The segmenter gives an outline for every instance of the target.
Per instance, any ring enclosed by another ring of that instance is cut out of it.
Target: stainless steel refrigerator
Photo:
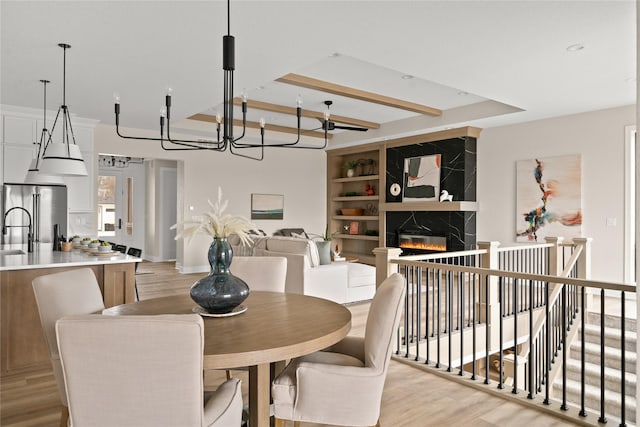
[[[33,241],[43,243],[54,243],[54,228],[58,229],[58,234],[67,237],[67,187],[63,185],[12,184],[8,183],[3,185],[1,197],[3,214],[1,240],[1,244],[27,244],[29,217],[32,223]],[[11,209],[18,207],[23,209]]]

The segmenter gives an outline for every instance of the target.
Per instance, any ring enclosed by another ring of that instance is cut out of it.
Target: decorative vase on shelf
[[[330,249],[331,241],[329,240],[323,240],[321,241],[317,241],[316,244],[318,251],[319,257],[319,261],[320,265],[326,265],[331,263],[331,247]]]
[[[248,296],[250,291],[248,286],[244,281],[230,273],[230,267],[233,255],[232,248],[226,238],[215,238],[208,249],[208,258],[211,269],[209,275],[200,279],[193,284],[190,290],[190,296],[195,302],[209,313],[214,314],[223,314],[230,313],[244,301]]]
[[[347,169],[347,177],[353,177],[355,173],[355,170],[353,169]]]

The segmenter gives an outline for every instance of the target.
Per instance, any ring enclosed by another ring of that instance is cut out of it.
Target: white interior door
[[[98,236],[100,239],[123,245],[130,246],[132,242],[131,197],[132,196],[131,179],[125,176],[121,171],[113,170],[101,169],[99,174],[98,197]]]

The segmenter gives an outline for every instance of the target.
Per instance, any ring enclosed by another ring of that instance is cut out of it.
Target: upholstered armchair
[[[348,337],[328,349],[295,359],[286,368],[273,382],[272,389],[276,427],[285,425],[283,420],[301,421],[335,425],[356,426],[372,426],[378,424],[382,394],[391,354],[393,339],[401,315],[404,290],[404,281],[401,275],[395,273],[385,280],[378,289],[370,307],[366,325],[365,337]]]
[[[100,312],[105,308],[100,288],[92,269],[84,268],[55,273],[38,277],[33,280],[32,284],[42,326],[48,348],[54,374],[61,402],[63,406],[60,423],[61,426],[67,426],[68,414],[68,405],[64,380],[56,341],[55,326],[56,321],[65,316]]]
[[[204,322],[198,314],[183,315],[133,316],[112,316],[90,315],[65,317],[56,323],[57,342],[66,385],[71,426],[113,427],[200,426],[232,427],[241,425],[242,411],[242,397],[239,379],[226,380],[213,394],[204,395],[203,384]]]

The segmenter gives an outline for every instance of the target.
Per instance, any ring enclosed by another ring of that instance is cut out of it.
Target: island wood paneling
[[[76,267],[40,268],[0,271],[0,305],[1,309],[0,342],[0,369],[2,375],[11,374],[46,367],[50,364],[48,348],[45,340],[31,283],[33,279],[40,276],[78,268],[91,268],[94,272],[101,289],[107,307],[128,302],[133,302],[135,298],[135,288],[134,263],[89,265]]]

